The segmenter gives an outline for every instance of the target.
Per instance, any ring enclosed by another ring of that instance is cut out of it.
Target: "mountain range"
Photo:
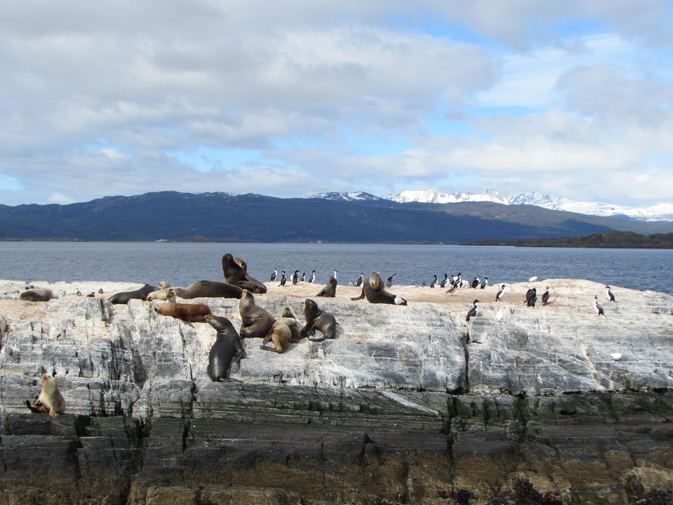
[[[362,192],[317,194],[315,198],[277,198],[253,194],[156,192],[127,197],[123,196],[106,197],[88,202],[68,204],[0,206],[0,240],[164,241],[261,242],[422,243],[459,244],[485,238],[504,240],[523,238],[547,238],[586,235],[614,230],[648,234],[673,232],[673,222],[649,222],[613,217],[593,216],[526,205],[505,205],[491,201],[465,201],[458,203],[399,202]]]

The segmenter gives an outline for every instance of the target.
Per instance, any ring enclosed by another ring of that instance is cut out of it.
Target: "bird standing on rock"
[[[616,301],[615,298],[614,294],[611,291],[611,287],[606,285],[606,294],[608,298],[609,301],[612,302]]]
[[[532,288],[527,291],[526,296],[526,303],[528,307],[535,307],[535,304],[537,300],[536,292],[536,288]]]
[[[504,283],[501,288],[497,293],[495,301],[497,302],[502,301],[504,294],[506,290],[506,286]]]
[[[431,283],[430,288],[434,288],[438,282],[437,276],[435,275],[434,274],[434,278],[432,282]]]
[[[315,269],[314,271],[313,269],[312,274],[308,282],[311,283],[313,283],[315,279]]]
[[[286,282],[286,278],[285,271],[282,271],[281,274],[281,280],[279,286],[285,286]]]
[[[603,308],[599,303],[597,299],[597,295],[595,295],[594,308],[596,310],[598,318],[599,317],[602,315],[605,317],[607,317],[604,312],[604,310]]]
[[[544,294],[542,295],[542,299],[543,305],[547,305],[548,302],[550,297],[549,287],[546,287],[546,290]]]
[[[270,278],[270,282],[272,282],[276,280],[277,276],[277,269],[274,269],[274,271],[271,276]]]
[[[477,313],[477,304],[480,300],[475,299],[472,308],[468,311],[467,315],[466,320],[468,323],[472,317],[476,317]]]
[[[359,287],[361,286],[364,279],[364,275],[365,274],[361,273],[360,277],[357,281],[355,285],[355,287]]]
[[[444,288],[446,285],[448,281],[448,276],[445,272],[444,277],[444,279],[442,280],[440,284],[440,288]]]

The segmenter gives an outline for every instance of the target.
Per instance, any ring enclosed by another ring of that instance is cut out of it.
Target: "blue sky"
[[[304,0],[277,2],[155,0],[90,4],[66,0],[57,4],[18,2],[3,9],[0,27],[0,204],[68,203],[108,196],[164,191],[256,193],[282,197],[304,197],[324,191],[366,191],[382,196],[408,189],[433,189],[448,193],[494,189],[508,196],[533,191],[574,199],[640,206],[673,201],[673,11],[672,2],[649,0],[569,0],[563,3],[534,0],[456,0],[315,2]]]

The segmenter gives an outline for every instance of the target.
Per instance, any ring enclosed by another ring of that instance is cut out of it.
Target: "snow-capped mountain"
[[[469,202],[493,202],[507,205],[510,203],[508,198],[496,191],[488,189],[481,193],[454,193],[450,194],[442,193],[432,190],[406,190],[398,195],[389,195],[387,199],[402,203],[412,202],[435,203],[439,204]]]
[[[343,201],[365,201],[380,200],[383,198],[364,192],[349,192],[345,193],[333,192],[326,193],[319,193],[311,196],[308,198],[324,199],[328,200]]]

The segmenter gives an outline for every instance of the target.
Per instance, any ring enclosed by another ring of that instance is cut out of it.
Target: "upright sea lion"
[[[32,412],[39,413],[49,413],[50,417],[55,417],[65,412],[66,404],[65,400],[59,390],[55,379],[45,374],[41,378],[43,384],[41,392],[33,406],[27,399],[26,403],[28,407]]]
[[[306,299],[305,304],[304,313],[306,321],[306,325],[302,329],[300,333],[300,338],[312,336],[316,328],[323,333],[323,338],[309,338],[309,340],[316,341],[321,341],[327,338],[332,339],[336,338],[338,326],[334,316],[321,310],[318,306],[316,302],[310,299]]]
[[[278,353],[284,353],[291,342],[299,342],[300,338],[300,333],[299,324],[289,308],[285,307],[282,317],[276,320],[269,332],[266,336],[260,348]],[[274,344],[275,348],[269,348],[265,345],[271,340]]]
[[[184,299],[189,299],[205,297],[228,298],[235,298],[240,299],[243,291],[240,287],[225,283],[214,281],[201,280],[196,282],[185,288],[177,287],[164,289],[152,292],[147,297],[147,301],[160,300],[167,300],[169,292],[172,289],[176,295]]]
[[[153,292],[159,288],[146,284],[141,288],[134,291],[115,293],[107,300],[111,303],[116,304],[127,304],[130,299],[135,299],[146,300],[148,295]]]
[[[209,352],[209,363],[207,367],[207,372],[212,381],[219,382],[241,382],[240,380],[227,377],[232,361],[237,364],[244,355],[244,351],[238,334],[232,324],[227,318],[215,316],[209,314],[204,318],[217,332],[216,340]]]
[[[325,286],[316,296],[319,297],[335,297],[337,282],[336,278],[333,275]]]
[[[351,298],[353,300],[359,300],[365,298],[371,303],[381,303],[401,305],[407,305],[407,301],[404,299],[398,296],[388,292],[383,288],[383,280],[379,272],[372,272],[365,278],[361,295],[359,297]]]
[[[20,300],[29,301],[47,301],[58,298],[51,290],[38,288],[34,288],[25,291],[20,294]]]
[[[254,300],[254,296],[248,291],[244,289],[239,305],[239,311],[242,321],[240,333],[241,338],[246,338],[265,337],[273,325],[275,320],[266,310],[256,305]]]
[[[211,314],[210,308],[204,304],[193,304],[171,303],[165,303],[156,306],[155,311],[162,315],[177,318],[187,322],[192,322],[203,321],[207,315]]]
[[[231,254],[227,253],[222,258],[222,267],[226,283],[238,286],[251,292],[259,294],[266,293],[267,289],[264,284],[254,279],[247,274],[247,264],[241,259],[237,257],[235,261]]]

